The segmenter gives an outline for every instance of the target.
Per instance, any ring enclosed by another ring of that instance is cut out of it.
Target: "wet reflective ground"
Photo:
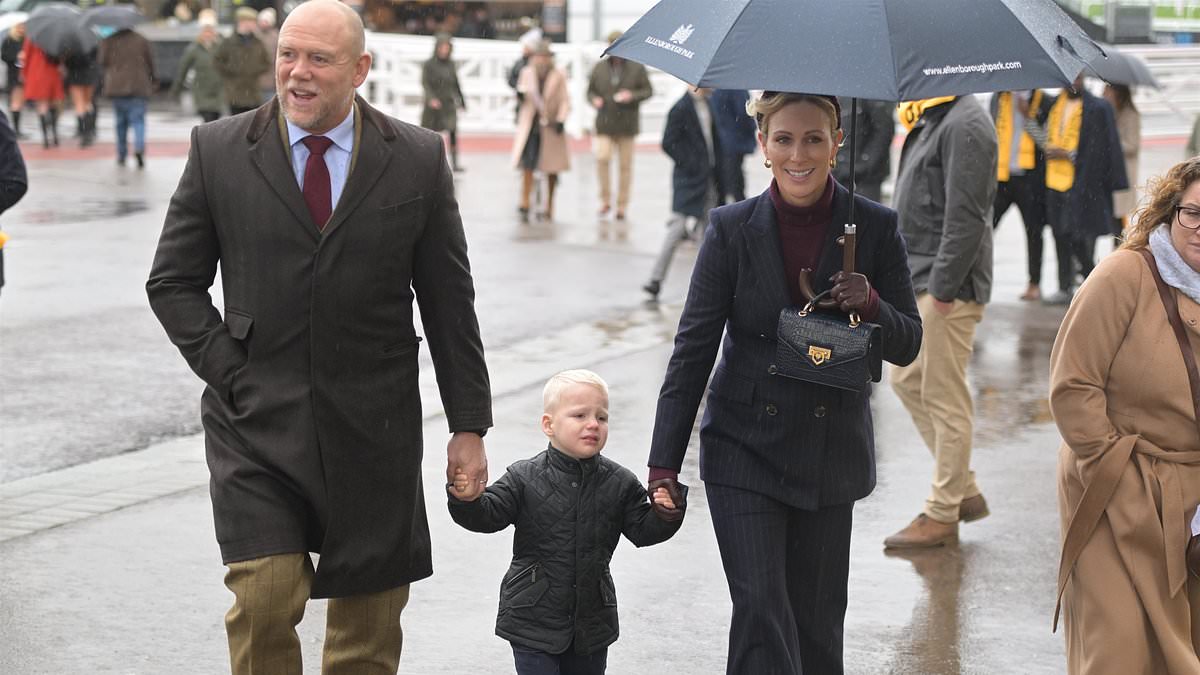
[[[973,464],[993,515],[962,528],[959,546],[890,556],[880,542],[920,512],[933,462],[885,381],[874,397],[879,462],[877,491],[856,506],[844,659],[850,673],[1059,673],[1064,669],[1061,637],[1049,634],[1059,538],[1054,476],[1058,440],[1045,402],[1048,354],[1063,309],[1018,302],[1025,283],[1023,235],[1015,209],[997,231],[997,288],[978,332],[970,374],[978,413]],[[0,483],[127,451],[196,430],[199,386],[146,308],[142,288],[167,202],[183,158],[152,156],[151,171],[114,173],[109,159],[31,166],[34,186],[26,202],[6,215],[8,282],[0,306]],[[640,291],[664,231],[669,163],[656,152],[640,152],[628,233],[596,223],[591,156],[579,155],[563,182],[556,223],[520,227],[515,218],[515,178],[504,155],[467,154],[468,172],[457,179],[478,290],[478,306],[496,397],[496,428],[486,437],[493,474],[545,446],[536,424],[544,378],[561,367],[592,367],[612,386],[612,430],[606,454],[642,474],[661,379],[695,247],[681,249],[658,306],[646,305]],[[0,544],[0,672],[214,673],[228,667],[221,618],[228,607],[204,486]],[[623,633],[610,652],[610,672],[622,674],[654,669],[691,675],[722,672],[730,607],[693,450],[682,473],[693,489],[689,515],[679,535],[664,545],[638,550],[623,543],[613,559]],[[499,581],[510,555],[511,534],[475,535],[453,526],[443,508],[441,444],[445,433],[427,359],[423,374],[427,413],[425,475],[437,574],[415,586],[406,616],[402,673],[511,673],[511,651],[492,632]],[[318,660],[324,605],[314,602],[300,630],[308,664]],[[1143,171],[1160,170],[1180,153],[1178,146],[1148,145],[1143,154]],[[747,160],[752,184],[765,185],[762,165]],[[57,197],[65,193],[93,206],[88,215]],[[1048,246],[1043,279],[1055,279],[1052,246]],[[190,435],[198,459],[203,442]]]

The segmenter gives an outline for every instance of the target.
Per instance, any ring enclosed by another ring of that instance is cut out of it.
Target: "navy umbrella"
[[[97,36],[80,23],[81,12],[74,5],[63,2],[52,2],[39,5],[31,12],[26,22],[26,37],[49,56],[56,58],[68,53],[87,54],[98,45]]]
[[[697,87],[789,91],[852,97],[851,120],[856,118],[857,98],[899,101],[981,92],[1069,86],[1089,60],[1103,52],[1052,0],[660,0],[605,51],[610,54],[663,70]],[[850,130],[850,176],[854,173],[855,128]],[[851,199],[849,233],[854,223]]]
[[[1088,64],[1089,68],[1102,79],[1111,84],[1120,84],[1130,86],[1149,86],[1155,88],[1161,88],[1144,60],[1132,54],[1127,53],[1107,45],[1103,45],[1105,54],[1091,59]]]
[[[895,101],[979,92],[1027,89],[1046,86],[1066,86],[1100,50],[1052,0],[661,0],[607,49],[608,53],[658,68],[700,87],[795,91]]]

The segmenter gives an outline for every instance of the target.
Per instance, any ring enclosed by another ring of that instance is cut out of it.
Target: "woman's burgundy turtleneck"
[[[772,180],[769,190],[769,196],[775,208],[787,285],[793,306],[806,302],[800,291],[798,279],[801,269],[817,270],[828,229],[832,218],[833,180],[830,175],[819,198],[810,206],[795,206],[788,203],[781,193],[776,181]]]
[[[815,203],[806,207],[795,206],[786,202],[779,190],[777,183],[773,180],[770,186],[769,194],[776,211],[776,218],[779,228],[780,243],[789,294],[794,306],[806,302],[800,291],[798,279],[801,269],[817,270],[832,216],[832,206],[834,190],[834,179],[830,176],[821,195]],[[862,318],[870,322],[877,316],[879,297],[872,286],[868,303],[861,313]],[[818,285],[823,281],[813,278],[813,284]]]

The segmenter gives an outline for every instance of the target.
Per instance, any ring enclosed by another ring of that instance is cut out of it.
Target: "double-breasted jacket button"
[[[773,404],[767,404],[765,408],[766,415],[773,416],[777,415],[778,411],[777,407]]]
[[[818,405],[813,411],[814,417],[819,418],[823,418],[826,414],[827,410],[824,406]]]
[[[573,488],[578,487],[578,483],[577,481],[573,481],[572,480],[571,485]]]
[[[770,364],[767,370],[768,374],[773,375],[775,375],[778,371],[777,366],[774,364]]]

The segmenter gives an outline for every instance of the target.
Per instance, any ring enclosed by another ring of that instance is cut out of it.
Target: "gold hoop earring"
[[[765,159],[763,163],[765,168],[769,168],[768,169],[772,168],[772,161],[768,158],[769,159]]]

